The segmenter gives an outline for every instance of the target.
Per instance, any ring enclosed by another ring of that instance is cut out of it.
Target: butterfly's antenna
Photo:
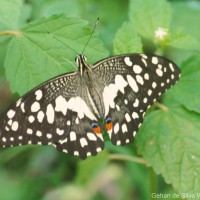
[[[97,24],[99,20],[99,17],[98,17],[92,31],[89,38],[88,39],[86,43],[82,52],[82,56],[84,52],[93,34],[96,28]]]

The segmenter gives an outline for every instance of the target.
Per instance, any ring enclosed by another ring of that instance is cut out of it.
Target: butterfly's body
[[[0,147],[8,147],[29,144],[51,144],[61,151],[84,158],[91,155],[95,155],[104,148],[102,129],[99,122],[103,120],[105,129],[114,145],[123,145],[132,142],[142,122],[146,110],[163,93],[174,84],[179,78],[180,72],[174,63],[158,56],[151,56],[136,54],[128,54],[126,55],[114,56],[103,60],[91,66],[87,65],[86,58],[82,55],[77,56],[78,69],[76,72],[68,73],[57,77],[46,82],[29,92],[20,99],[3,114],[0,119]]]

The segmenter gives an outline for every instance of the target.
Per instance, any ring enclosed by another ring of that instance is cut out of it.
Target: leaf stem
[[[0,36],[3,35],[13,35],[18,36],[22,33],[18,31],[2,31],[1,33],[0,31]]]
[[[110,160],[122,160],[129,161],[140,164],[145,165],[147,164],[145,160],[142,158],[131,156],[122,155],[118,154],[111,154],[109,157]]]
[[[169,110],[168,107],[167,107],[164,105],[158,102],[155,102],[155,105],[162,110],[166,112]]]
[[[154,192],[155,194],[157,190],[156,187],[157,183],[156,185],[156,178],[155,173],[152,168],[149,168],[149,177],[150,185],[150,189],[151,197]],[[155,198],[152,197],[151,199],[153,200]]]

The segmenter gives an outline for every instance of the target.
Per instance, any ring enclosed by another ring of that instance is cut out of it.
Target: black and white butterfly
[[[102,134],[102,129],[107,130],[109,137],[114,145],[124,145],[133,141],[142,122],[146,110],[168,89],[177,82],[180,76],[180,70],[174,63],[162,57],[140,54],[127,54],[107,58],[96,63],[90,67],[85,56],[79,55],[76,60],[78,65],[78,70],[74,72],[65,74],[52,79],[42,84],[25,95],[21,98],[4,113],[0,118],[0,147],[4,148],[9,147],[30,144],[52,145],[57,149],[66,153],[84,158],[88,156],[95,155],[104,148],[104,142]],[[103,120],[103,128],[99,122]]]

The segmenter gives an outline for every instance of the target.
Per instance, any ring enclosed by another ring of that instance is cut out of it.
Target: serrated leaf
[[[199,178],[200,170],[200,150],[200,116],[194,113],[188,111],[180,107],[175,108],[168,108],[168,111],[159,110],[155,112],[150,113],[145,119],[145,121],[141,128],[140,132],[137,136],[137,144],[139,151],[158,174],[162,174],[165,179],[167,183],[171,183],[176,190],[180,193],[197,194],[200,190],[200,176]]]
[[[0,3],[0,11],[1,15],[0,20],[0,30],[14,29],[18,28],[21,12],[22,4],[22,0],[1,0]]]
[[[166,97],[167,101],[172,102],[172,104],[174,100],[183,105],[190,110],[200,113],[200,89],[199,91],[200,85],[200,67],[199,69],[200,58],[198,54],[195,56],[193,56],[186,61],[181,65],[181,69],[182,73],[181,77],[177,84],[168,92],[168,96]]]
[[[17,92],[21,95],[44,81],[61,74],[71,71],[73,67],[69,60],[74,64],[74,58],[79,54],[81,54],[91,33],[91,29],[86,27],[87,22],[79,19],[66,17],[63,15],[58,15],[49,18],[38,20],[23,28],[17,35],[13,37],[8,47],[8,51],[6,56],[5,65],[6,76],[9,81],[12,92]],[[94,34],[85,50],[84,54],[88,57],[88,63],[92,63],[107,56],[108,52]]]
[[[125,22],[118,31],[115,36],[114,43],[114,52],[115,54],[136,53],[141,53],[143,52],[142,48],[142,44],[141,39],[138,35],[134,29],[134,27],[130,24],[132,23]]]
[[[168,28],[171,21],[172,16],[171,15],[171,8],[169,4],[166,0],[157,0],[159,1],[151,0],[131,0],[130,2],[130,6],[129,17],[132,23],[132,24],[138,33],[140,33],[143,37],[148,38],[153,38],[156,30],[161,27],[162,28]]]

